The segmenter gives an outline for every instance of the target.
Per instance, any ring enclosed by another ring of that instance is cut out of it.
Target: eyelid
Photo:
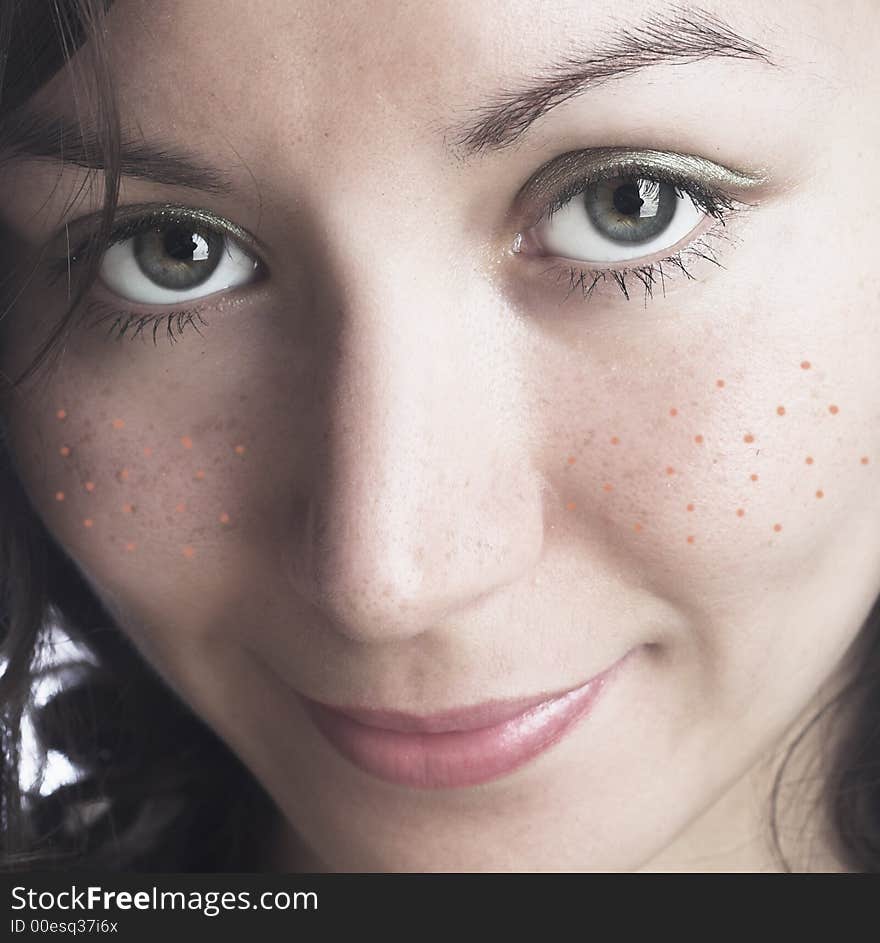
[[[111,232],[111,239],[118,243],[129,237],[123,234],[127,223],[133,226],[138,223],[185,222],[201,223],[210,229],[218,231],[235,239],[264,260],[267,252],[265,244],[250,232],[225,218],[206,210],[179,204],[136,203],[122,205],[114,217]],[[68,249],[71,260],[75,260],[86,248],[90,239],[94,236],[101,219],[101,212],[94,212],[65,225],[53,241],[65,246],[69,246],[68,232],[84,230],[85,234],[74,247]]]
[[[607,177],[631,167],[633,173],[645,173],[650,169],[663,173],[667,181],[679,183],[683,186],[694,183],[703,184],[707,190],[722,190],[753,191],[767,184],[770,178],[765,169],[735,170],[694,155],[648,149],[631,149],[619,147],[601,147],[568,152],[553,159],[544,165],[521,187],[514,200],[515,210],[522,211],[535,204],[544,205],[555,196],[566,184],[578,179]]]

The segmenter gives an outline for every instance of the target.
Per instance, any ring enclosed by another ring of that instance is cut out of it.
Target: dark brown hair
[[[257,867],[259,849],[277,812],[266,794],[231,751],[163,683],[120,632],[71,561],[47,531],[25,494],[0,435],[0,632],[5,668],[0,684],[0,762],[3,869],[106,867],[121,870],[185,871],[250,870]],[[29,130],[21,108],[79,50],[94,87],[93,104],[105,181],[104,222],[88,256],[89,262],[68,309],[29,367],[12,382],[0,376],[0,434],[6,399],[56,351],[96,273],[116,207],[119,186],[118,117],[101,28],[108,0],[0,0],[0,161]],[[880,872],[880,599],[860,633],[851,682],[810,723],[835,711],[847,720],[823,787],[824,810],[846,866],[853,871]],[[36,791],[23,794],[19,772],[22,716],[30,714],[42,745],[68,756],[85,775],[45,796]],[[48,627],[55,623],[93,654],[95,663],[37,710],[33,696]],[[14,313],[15,288],[23,273],[0,272],[0,324]],[[776,802],[785,762],[779,767],[769,818],[778,854],[786,867],[776,823]],[[4,261],[14,256],[3,233]]]

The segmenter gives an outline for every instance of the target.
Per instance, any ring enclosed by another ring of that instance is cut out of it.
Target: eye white
[[[641,258],[672,247],[690,233],[705,217],[705,213],[688,195],[675,196],[674,214],[665,228],[655,236],[642,242],[622,242],[610,238],[597,227],[586,210],[583,194],[578,194],[549,218],[540,222],[532,231],[543,251],[547,254],[588,262],[611,263]]]
[[[141,304],[173,304],[202,298],[212,294],[240,286],[252,280],[259,263],[229,236],[224,236],[220,259],[216,268],[206,280],[190,289],[176,290],[158,284],[141,269],[134,252],[135,236],[113,245],[105,252],[100,269],[100,277],[111,290],[126,300]],[[201,244],[197,243],[193,258],[198,259]]]

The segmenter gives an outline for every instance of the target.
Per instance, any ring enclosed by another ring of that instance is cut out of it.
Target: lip
[[[335,749],[358,768],[390,783],[421,789],[452,788],[486,783],[521,767],[557,742],[589,713],[602,689],[626,660],[626,655],[609,668],[579,686],[559,692],[499,701],[422,716],[391,710],[328,705],[298,694],[318,730]]]

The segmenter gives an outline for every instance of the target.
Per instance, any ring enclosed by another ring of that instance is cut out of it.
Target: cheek
[[[564,409],[562,421],[549,422],[544,454],[555,456],[553,524],[604,547],[609,557],[620,552],[642,558],[654,573],[666,572],[698,585],[701,578],[726,581],[759,576],[769,565],[780,570],[793,568],[822,545],[827,535],[866,513],[866,495],[877,493],[876,471],[880,447],[880,428],[867,420],[880,398],[875,381],[842,374],[839,363],[808,346],[802,351],[790,350],[771,361],[756,357],[749,363],[733,362],[720,351],[705,360],[715,366],[684,368],[676,375],[645,370],[643,364],[604,373],[602,379],[569,383],[579,410]]]

